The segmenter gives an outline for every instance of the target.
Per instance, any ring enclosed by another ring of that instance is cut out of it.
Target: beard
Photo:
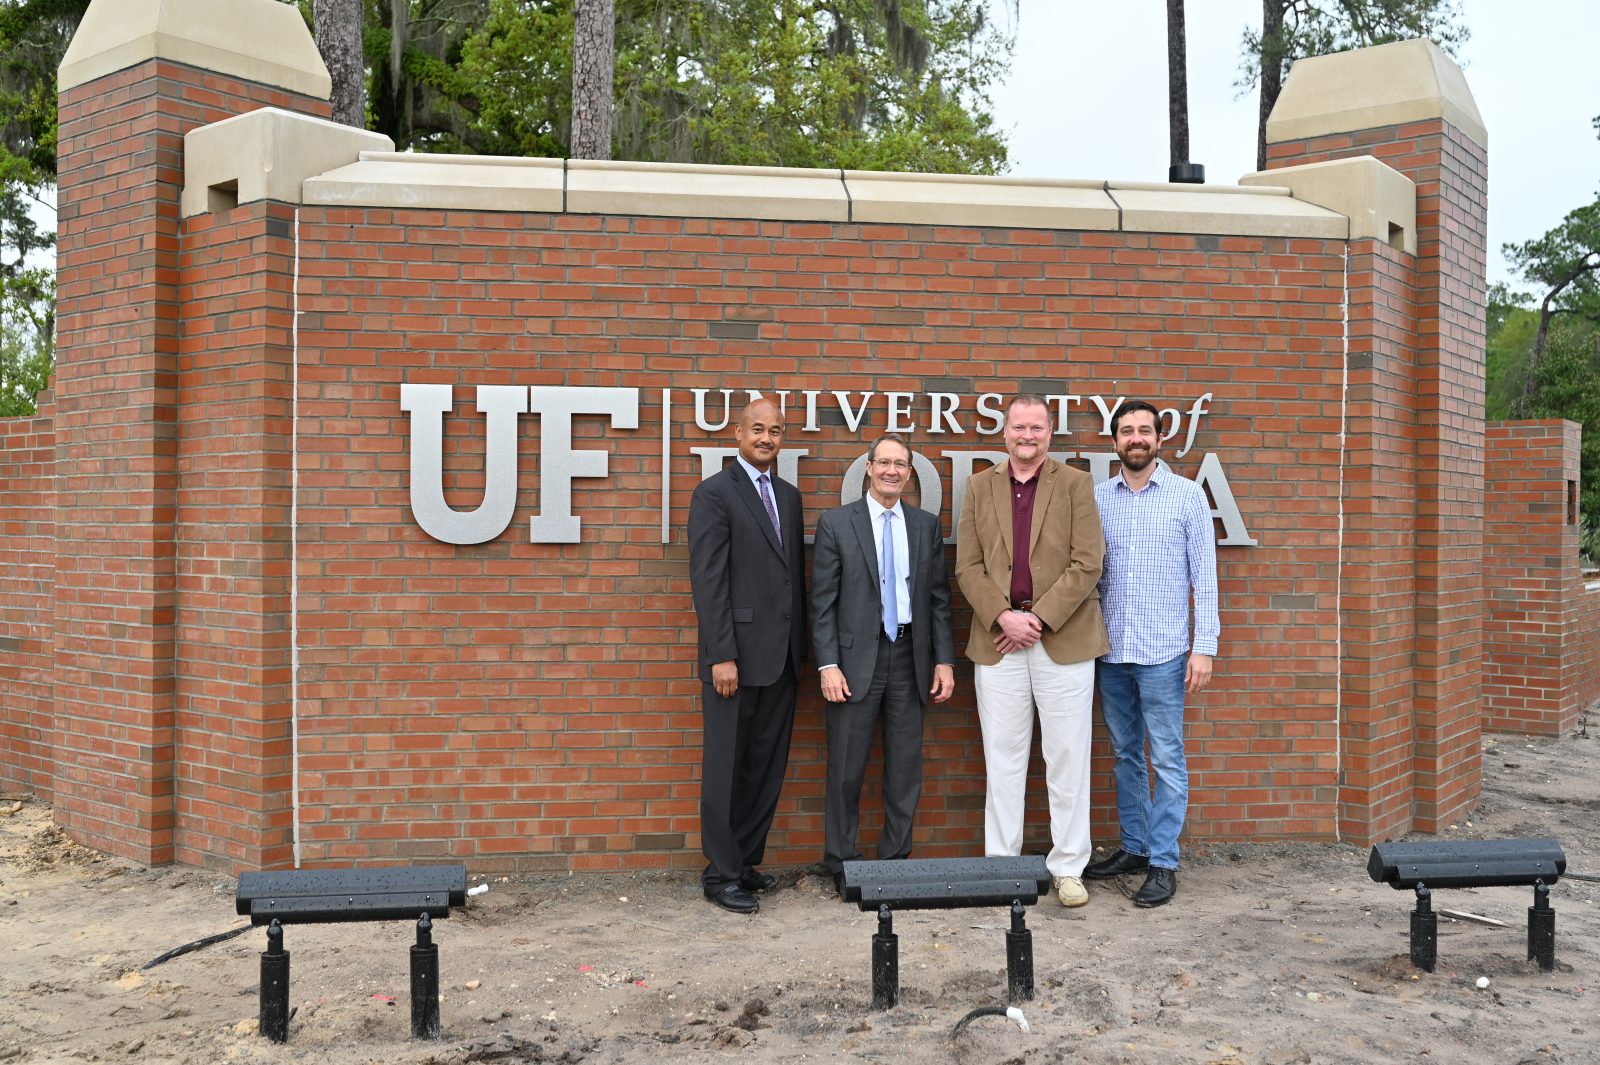
[[[1156,460],[1157,454],[1155,449],[1141,447],[1118,451],[1118,457],[1123,467],[1133,472],[1140,472]]]

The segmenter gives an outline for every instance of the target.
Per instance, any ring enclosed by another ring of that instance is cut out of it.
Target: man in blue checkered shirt
[[[1110,422],[1121,474],[1096,486],[1096,499],[1106,540],[1105,562],[1099,589],[1111,650],[1098,661],[1097,680],[1113,751],[1121,845],[1110,857],[1085,867],[1086,879],[1104,879],[1146,870],[1146,881],[1132,899],[1138,907],[1161,906],[1174,897],[1179,859],[1178,840],[1186,814],[1188,787],[1183,742],[1184,695],[1200,692],[1210,681],[1219,634],[1215,536],[1210,509],[1202,488],[1157,462],[1161,444],[1159,412],[1145,401],[1123,403]],[[1155,780],[1153,799],[1145,757],[1146,740]],[[1192,595],[1193,633],[1189,624]]]

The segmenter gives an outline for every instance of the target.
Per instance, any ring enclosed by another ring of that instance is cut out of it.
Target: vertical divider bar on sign
[[[670,544],[670,426],[671,388],[663,388],[661,394],[661,451],[660,528],[661,544]]]

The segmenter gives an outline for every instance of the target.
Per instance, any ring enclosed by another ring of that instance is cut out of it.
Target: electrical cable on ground
[[[169,951],[142,966],[142,970],[148,970],[171,959],[235,937],[249,931],[253,926],[248,924],[231,930],[202,938]]]
[[[984,1006],[973,1009],[956,1023],[952,1030],[952,1038],[960,1034],[966,1026],[976,1018],[984,1016],[999,1016],[1006,1017],[1017,1022],[1022,1032],[1026,1033],[1030,1031],[1030,1027],[1021,1010],[1015,1007]]]

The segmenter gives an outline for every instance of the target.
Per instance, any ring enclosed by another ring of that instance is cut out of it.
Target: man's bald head
[[[778,404],[772,399],[764,397],[750,402],[741,411],[735,431],[740,456],[752,466],[763,472],[774,472],[771,467],[781,447],[784,424],[784,419]]]

